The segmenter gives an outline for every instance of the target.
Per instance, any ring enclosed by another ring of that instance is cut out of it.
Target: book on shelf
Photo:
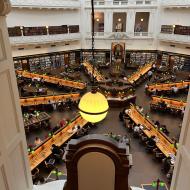
[[[22,36],[22,32],[21,31],[20,26],[17,26],[13,27],[8,27],[8,32],[10,37]]]

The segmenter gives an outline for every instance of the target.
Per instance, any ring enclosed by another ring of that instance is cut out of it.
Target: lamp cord
[[[92,72],[93,82],[92,80],[93,84],[94,86],[95,79],[94,75],[95,65],[94,66],[95,62],[94,49],[94,23],[95,25],[94,18],[94,0],[91,0],[91,5],[92,11],[91,15],[92,27],[92,60],[93,68]]]

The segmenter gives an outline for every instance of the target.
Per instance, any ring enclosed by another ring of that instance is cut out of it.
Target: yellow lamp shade
[[[81,116],[87,121],[94,123],[98,122],[102,120],[106,117],[108,111],[108,107],[109,109],[107,98],[106,100],[105,96],[98,92],[92,93],[94,92],[88,92],[82,97],[79,103],[79,105],[78,107],[80,111]]]

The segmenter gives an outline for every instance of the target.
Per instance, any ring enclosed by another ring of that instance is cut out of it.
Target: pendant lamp
[[[91,16],[92,22],[92,58],[93,70],[92,74],[93,78],[93,84],[92,91],[87,93],[83,95],[80,101],[78,106],[79,110],[79,112],[84,119],[89,122],[94,123],[98,122],[104,119],[106,116],[109,108],[107,99],[106,98],[104,95],[98,92],[94,84],[94,68],[95,59],[94,52],[94,2],[95,1],[91,0],[92,12],[92,18]]]

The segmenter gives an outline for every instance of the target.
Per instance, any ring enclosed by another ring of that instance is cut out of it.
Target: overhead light
[[[95,20],[98,22],[101,20],[98,18]]]
[[[93,85],[92,90],[91,92],[88,92],[81,97],[83,98],[81,98],[78,106],[79,112],[82,118],[89,122],[94,123],[98,122],[104,119],[106,116],[108,112],[109,106],[108,107],[108,102],[105,96],[97,91],[97,88],[95,87],[95,83],[94,81],[95,79],[93,75],[93,81],[92,80]],[[94,15],[94,4],[93,0],[91,1],[92,11],[92,18],[91,16],[92,22],[92,61],[93,67],[92,76],[93,74],[95,69],[95,64],[94,66],[95,61],[94,42],[94,20],[95,22]],[[99,21],[99,17],[95,20],[98,22]]]
[[[118,18],[118,22],[121,22],[121,18]]]
[[[175,28],[175,25],[173,25],[173,28]]]
[[[87,121],[94,123],[98,122],[104,119],[106,116],[108,112],[109,106],[108,107],[108,102],[104,95],[96,91],[94,93],[93,91],[85,94],[81,99],[78,106],[79,110],[80,113],[83,118]]]
[[[141,22],[145,21],[143,20],[145,19],[141,18]]]

